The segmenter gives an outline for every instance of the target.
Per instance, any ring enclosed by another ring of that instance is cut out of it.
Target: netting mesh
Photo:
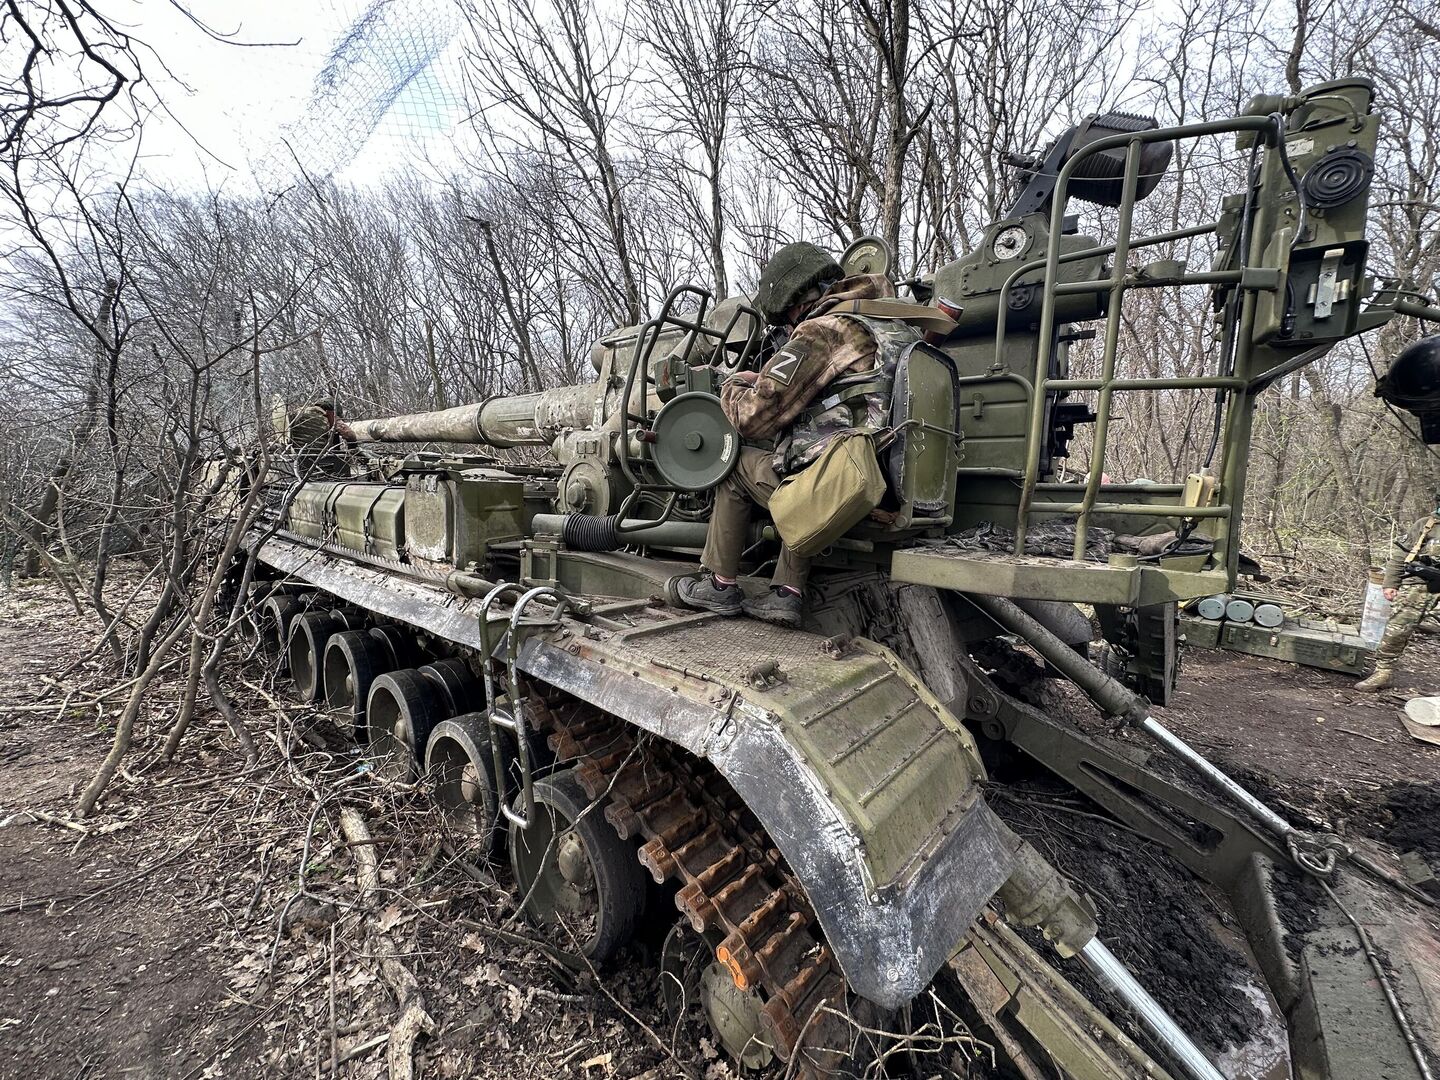
[[[307,98],[297,103],[294,114],[256,140],[251,148],[256,177],[266,186],[278,186],[307,177],[317,180],[372,175],[448,155],[452,137],[464,113],[458,33],[464,22],[455,6],[416,0],[334,0],[316,8],[320,30],[313,47],[276,50],[275,63],[314,68]]]

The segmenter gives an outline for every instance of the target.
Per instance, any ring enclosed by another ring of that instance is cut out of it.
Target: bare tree
[[[572,186],[570,215],[574,225],[583,226],[591,214],[601,223],[609,244],[604,254],[620,282],[619,307],[627,321],[638,322],[643,312],[641,277],[632,254],[626,190],[613,145],[617,119],[623,109],[630,72],[622,62],[623,29],[608,37],[592,8],[578,0],[557,0],[553,21],[543,23],[536,7],[525,0],[463,0],[462,6],[474,34],[467,73],[479,96],[481,109],[496,109],[525,125],[520,137],[531,152],[547,158]]]

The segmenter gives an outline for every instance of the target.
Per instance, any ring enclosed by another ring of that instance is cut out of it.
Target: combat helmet
[[[821,288],[844,276],[842,268],[832,256],[815,245],[801,241],[782,246],[770,259],[761,274],[755,296],[755,306],[771,325],[780,322],[787,310],[803,300],[806,294],[817,286]]]
[[[1377,380],[1374,395],[1391,404],[1409,411],[1420,421],[1422,440],[1429,445],[1440,444],[1440,335],[1430,335],[1412,343],[1397,356],[1386,373]]]

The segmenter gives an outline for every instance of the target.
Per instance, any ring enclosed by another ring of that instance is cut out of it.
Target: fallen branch
[[[390,1033],[387,1048],[387,1063],[390,1080],[414,1080],[413,1045],[420,1033],[434,1031],[434,1021],[426,1010],[422,993],[415,977],[399,959],[399,953],[387,932],[371,929],[372,952],[381,962],[381,972],[397,1001],[399,1016]],[[344,807],[340,815],[340,827],[348,842],[356,863],[356,874],[363,904],[372,909],[379,902],[380,882],[378,863],[373,840],[363,816],[354,808]]]
[[[353,1047],[337,1059],[331,1071],[341,1066],[379,1046],[388,1042],[392,1037],[390,1033],[386,1033],[361,1043]]]

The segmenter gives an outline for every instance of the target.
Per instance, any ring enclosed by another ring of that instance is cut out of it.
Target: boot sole
[[[743,612],[743,605],[738,602],[732,605],[723,605],[715,602],[693,599],[680,592],[679,597],[685,606],[693,610],[706,611],[728,617],[740,616]]]
[[[767,623],[793,629],[798,629],[802,621],[800,616],[779,615],[772,612],[762,612],[744,606],[743,611],[745,615]]]

